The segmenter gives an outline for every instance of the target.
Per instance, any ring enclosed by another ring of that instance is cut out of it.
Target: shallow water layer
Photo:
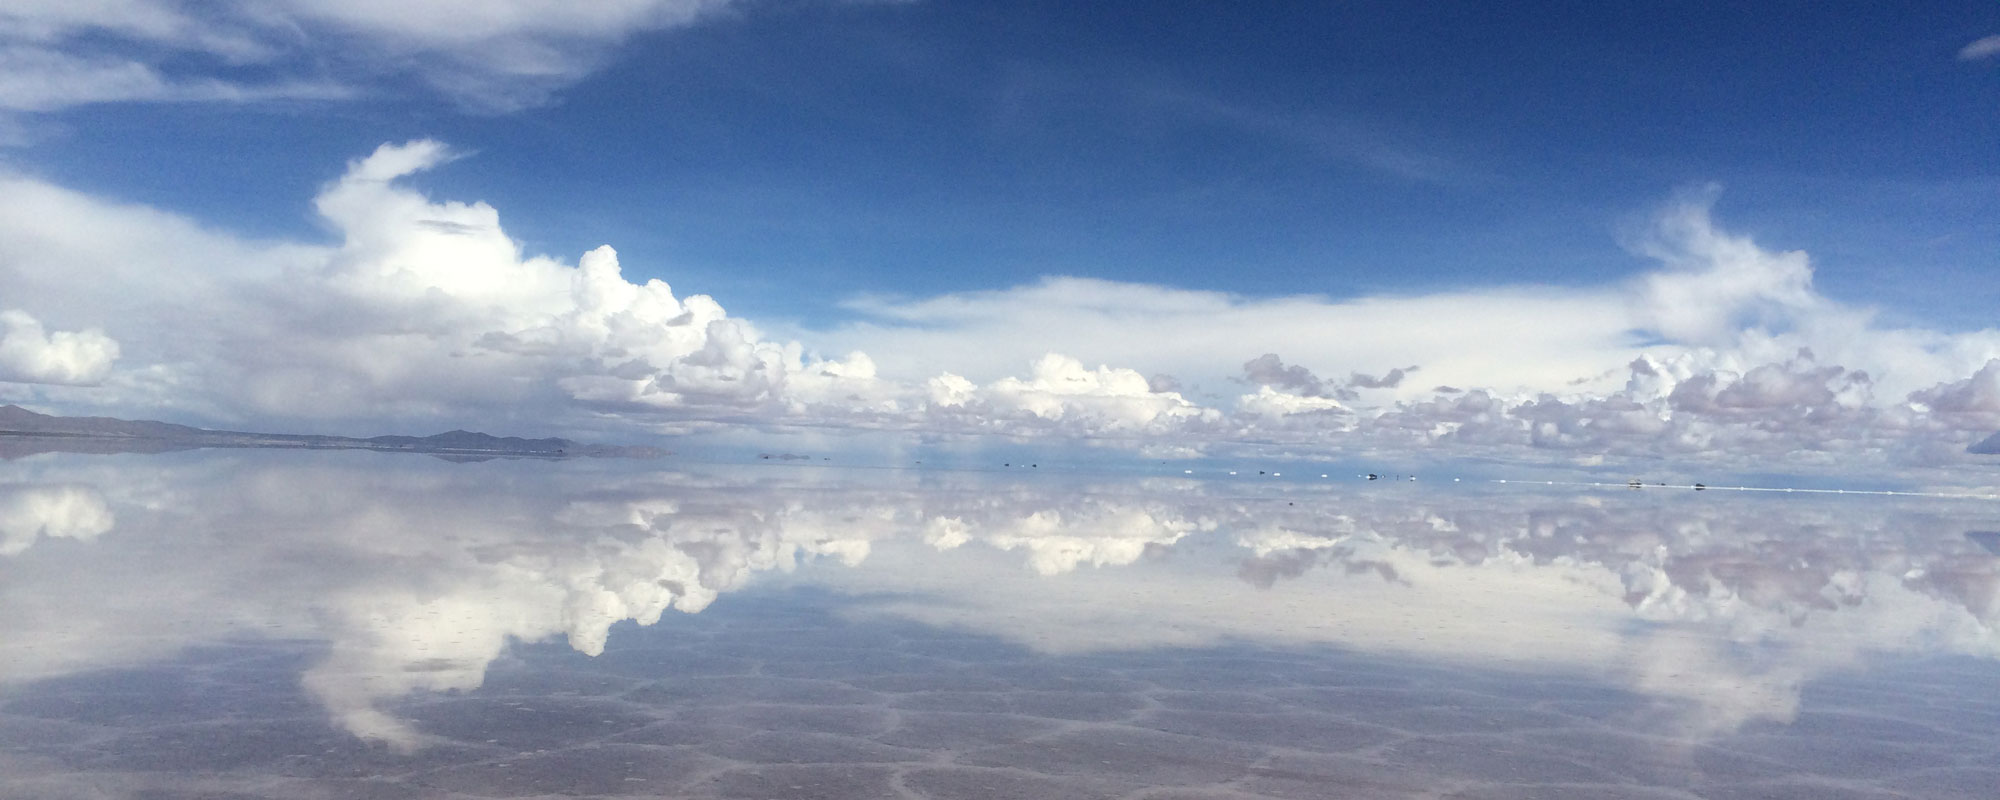
[[[2000,782],[2000,557],[1991,549],[2000,511],[1989,502],[1451,485],[1326,484],[623,462],[450,462],[372,453],[213,452],[122,456],[47,454],[0,464],[0,798],[135,797],[457,798],[559,796],[809,798],[1815,797],[1989,797]]]

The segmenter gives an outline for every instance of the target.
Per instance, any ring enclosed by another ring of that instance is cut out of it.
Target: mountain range
[[[365,438],[308,434],[260,433],[204,429],[164,422],[103,417],[67,417],[42,414],[14,405],[0,406],[0,455],[14,456],[46,451],[89,452],[150,452],[202,448],[354,449],[419,453],[462,458],[521,457],[548,458],[597,457],[656,458],[668,453],[654,447],[587,444],[561,438],[530,439],[458,430],[427,436],[388,435]]]

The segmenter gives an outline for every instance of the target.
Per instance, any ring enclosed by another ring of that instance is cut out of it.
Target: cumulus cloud
[[[1391,389],[1398,388],[1406,377],[1411,373],[1418,371],[1419,367],[1414,365],[1407,367],[1402,367],[1391,369],[1378,378],[1357,372],[1352,375],[1349,381],[1349,385],[1356,388],[1373,389]]]
[[[1910,400],[1932,412],[1969,420],[1973,424],[1989,427],[2000,420],[2000,359],[1989,361],[1972,375],[1962,380],[1945,383],[1913,393]]]
[[[431,379],[440,371],[464,371],[454,360],[476,360],[514,371],[539,372],[569,397],[597,404],[652,407],[719,406],[737,410],[803,405],[837,392],[869,394],[874,368],[864,355],[836,361],[806,360],[798,347],[765,341],[749,323],[729,317],[719,304],[703,294],[678,299],[666,283],[654,279],[638,285],[623,278],[616,254],[608,245],[589,252],[574,267],[539,257],[526,257],[500,227],[497,211],[485,204],[435,203],[395,181],[441,162],[450,155],[439,142],[421,141],[382,148],[355,163],[316,200],[317,210],[346,235],[341,249],[310,279],[319,283],[316,302],[337,297],[336,305],[374,315],[384,323],[372,331],[343,332],[346,338],[371,340],[372,371],[380,375],[386,362],[402,361],[396,377]]]
[[[609,245],[570,261],[524,252],[489,204],[430,198],[414,185],[421,173],[457,157],[440,142],[425,140],[381,146],[321,189],[312,206],[336,238],[331,244],[245,240],[154,209],[117,204],[23,177],[0,180],[0,291],[19,312],[87,329],[40,333],[29,316],[10,316],[8,374],[64,383],[103,383],[90,391],[45,387],[7,399],[96,412],[160,416],[164,407],[223,422],[329,420],[372,431],[384,425],[641,424],[663,429],[723,425],[1116,440],[1155,454],[1247,443],[1321,454],[1437,453],[1538,460],[1657,458],[1831,469],[1869,464],[1951,465],[2000,424],[1991,402],[2000,330],[1951,333],[1881,325],[1871,311],[1820,295],[1804,252],[1770,250],[1713,222],[1707,193],[1671,204],[1632,245],[1658,268],[1613,284],[1580,290],[1526,287],[1403,297],[1258,298],[1075,278],[1050,278],[1032,286],[913,299],[857,297],[844,304],[857,318],[828,330],[785,329],[784,338],[660,279],[632,280]]]
[[[90,103],[129,101],[239,101],[274,98],[332,99],[350,95],[355,87],[391,77],[411,77],[468,106],[501,111],[544,101],[552,91],[574,82],[606,60],[611,49],[634,34],[689,25],[731,5],[731,0],[638,0],[580,5],[533,0],[415,3],[284,0],[277,2],[178,3],[165,0],[109,0],[84,3],[26,0],[0,10],[0,110],[43,111]],[[273,77],[253,81],[239,77],[246,66]]]
[[[870,318],[827,333],[827,338],[876,353],[886,376],[895,376],[909,355],[937,348],[989,358],[1059,338],[1076,352],[1181,376],[1238,373],[1258,390],[1233,399],[1205,396],[1202,401],[1227,413],[1222,425],[1183,429],[1180,435],[1199,437],[1204,430],[1237,441],[1260,441],[1349,453],[1429,452],[1434,446],[1493,458],[1659,458],[1746,465],[1777,456],[1801,471],[1863,464],[1945,464],[1962,457],[1970,432],[2000,424],[1980,415],[1978,377],[1966,378],[2000,355],[2000,330],[1954,334],[1879,325],[1872,311],[1831,300],[1815,289],[1809,256],[1800,251],[1774,251],[1720,227],[1712,217],[1713,189],[1684,195],[1663,210],[1632,240],[1631,248],[1658,267],[1620,284],[1575,292],[1528,288],[1485,293],[1339,301],[1302,297],[1266,300],[1059,277],[1034,286],[914,300],[865,298],[850,305]],[[1250,361],[1220,362],[1223,348],[1255,352],[1281,342],[1288,357],[1350,371],[1347,381],[1331,380],[1270,350]],[[1426,392],[1405,380],[1417,367],[1397,367],[1379,377],[1358,368],[1385,358],[1421,365],[1426,376],[1444,383]],[[1452,319],[1451,326],[1413,320]]]
[[[1384,450],[1450,444],[1489,453],[1525,450],[1645,459],[1671,457],[1679,464],[1751,468],[1763,460],[1782,455],[1788,468],[1804,471],[1839,470],[1863,463],[1917,465],[1952,461],[1945,451],[1964,447],[1992,416],[1933,412],[1920,401],[1934,395],[1957,396],[1965,380],[1914,393],[1899,403],[1877,404],[1873,380],[1865,373],[1818,362],[1810,350],[1802,350],[1784,361],[1761,364],[1744,371],[1698,366],[1699,359],[1638,358],[1630,364],[1625,388],[1610,393],[1563,396],[1546,393],[1516,401],[1478,390],[1400,404],[1364,421],[1357,435],[1377,439]]]
[[[1701,346],[1725,345],[1747,327],[1781,325],[1794,316],[1811,312],[1826,302],[1812,290],[1812,271],[1807,255],[1799,251],[1772,253],[1758,246],[1748,237],[1728,234],[1715,227],[1710,214],[1714,193],[1713,189],[1705,197],[1676,204],[1658,218],[1634,249],[1659,261],[1663,268],[1644,276],[1634,297],[1637,326],[1679,343]]]
[[[810,334],[830,347],[871,353],[886,378],[921,378],[944,363],[975,381],[990,381],[1047,352],[1062,352],[1087,361],[1176,376],[1186,388],[1241,375],[1247,357],[1268,352],[1326,372],[1379,369],[1382,364],[1419,364],[1438,381],[1483,386],[1555,385],[1629,361],[1635,339],[1619,296],[1606,292],[1529,288],[1392,298],[1331,299],[1312,296],[1261,298],[1074,277],[1051,277],[1023,287],[916,298],[857,297],[843,304],[861,319]],[[1452,327],[1423,323],[1450,318]]]
[[[187,387],[231,388],[202,398],[201,406],[231,417],[424,418],[474,425],[473,416],[559,416],[564,409],[648,420],[774,421],[1010,434],[1157,436],[1220,417],[1134,371],[1047,353],[1028,362],[1029,372],[976,384],[948,372],[921,383],[883,380],[868,353],[820,356],[793,342],[775,341],[704,294],[680,296],[663,280],[630,281],[610,246],[590,251],[574,264],[526,254],[503,230],[497,209],[485,204],[433,200],[407,185],[407,178],[455,157],[444,144],[424,140],[384,146],[353,163],[315,198],[314,209],[340,237],[335,246],[242,243],[159,213],[119,207],[18,178],[26,202],[0,208],[0,228],[21,231],[15,247],[0,244],[0,279],[31,305],[73,313],[94,312],[144,345],[130,354],[145,364],[108,389],[140,408],[188,402]],[[212,265],[183,284],[172,280],[187,267],[156,255],[170,241],[191,261],[212,258]],[[112,340],[88,331],[51,339],[82,355],[80,344]],[[178,331],[172,338],[149,334],[165,327]],[[103,374],[75,371],[68,382]]]
[[[102,381],[119,355],[119,344],[99,330],[89,329],[78,331],[48,331],[32,316],[17,310],[0,311],[0,381],[53,384],[90,385]]]
[[[1352,416],[1340,401],[1329,397],[1305,394],[1294,394],[1263,385],[1255,393],[1243,395],[1237,398],[1236,411],[1239,417],[1247,421],[1261,421],[1278,420],[1297,415],[1318,415],[1342,420],[1334,423],[1344,430],[1351,425],[1344,420]]]
[[[1692,193],[1667,205],[1631,241],[1631,250],[1655,262],[1655,268],[1616,284],[1580,289],[1525,286],[1475,292],[1341,299],[1306,296],[1260,298],[1068,277],[1007,289],[914,298],[861,297],[845,304],[863,319],[815,333],[821,341],[872,354],[885,377],[920,376],[930,365],[951,363],[976,382],[1006,373],[1013,365],[1048,351],[1180,377],[1184,388],[1245,372],[1245,355],[1261,353],[1250,382],[1303,396],[1333,395],[1328,374],[1350,374],[1352,388],[1380,387],[1397,400],[1428,394],[1391,374],[1373,379],[1382,365],[1420,364],[1427,383],[1508,393],[1612,391],[1625,379],[1624,366],[1637,357],[1690,358],[1739,373],[1809,347],[1825,362],[1868,373],[1888,400],[1969,373],[1990,357],[2000,334],[1986,330],[1962,335],[1879,325],[1869,310],[1832,301],[1814,289],[1810,259],[1801,251],[1774,251],[1713,221],[1713,191]]]
[[[484,203],[434,202],[401,181],[453,157],[439,142],[420,141],[380,147],[322,190],[314,207],[341,238],[336,246],[243,243],[159,213],[122,208],[19,178],[21,203],[0,203],[0,230],[18,230],[22,237],[0,247],[0,277],[12,299],[131,327],[144,346],[130,351],[147,365],[110,389],[138,405],[175,404],[189,386],[235,389],[202,399],[205,406],[231,416],[331,417],[434,416],[442,420],[477,409],[504,416],[567,408],[806,417],[824,403],[851,415],[898,408],[867,356],[813,357],[796,344],[773,342],[705,295],[677,296],[664,281],[626,281],[614,250],[598,247],[573,265],[523,253],[501,228],[497,211]],[[103,378],[103,365],[120,351],[107,335],[91,331],[42,337],[25,317],[9,316],[9,361],[15,372],[74,383]],[[171,259],[158,254],[168,245],[182,246]]]
[[[1326,387],[1323,381],[1309,370],[1296,364],[1286,365],[1277,354],[1267,353],[1245,363],[1243,367],[1245,381],[1305,397],[1325,397]]]
[[[2000,33],[1978,39],[1966,45],[1958,51],[1958,60],[1967,61],[1975,61],[1990,58],[2000,54]]]
[[[948,373],[931,379],[926,385],[928,400],[924,422],[950,430],[1014,434],[1059,431],[1080,436],[1111,434],[1172,434],[1195,424],[1219,420],[1220,412],[1199,407],[1172,391],[1156,391],[1154,382],[1135,370],[1100,365],[1093,369],[1072,357],[1051,353],[1034,360],[1026,377],[1007,376],[981,387],[962,377]]]
[[[1275,353],[1268,353],[1243,364],[1243,380],[1259,387],[1257,392],[1239,397],[1236,409],[1249,417],[1275,418],[1304,413],[1346,412],[1347,408],[1343,403],[1360,399],[1360,389],[1394,389],[1400,386],[1406,374],[1418,370],[1416,366],[1392,369],[1379,378],[1355,371],[1345,383],[1324,380],[1301,365],[1287,365]]]

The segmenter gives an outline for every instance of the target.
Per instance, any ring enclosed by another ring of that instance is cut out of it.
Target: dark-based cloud
[[[1254,385],[1268,386],[1304,397],[1327,397],[1324,382],[1310,371],[1299,365],[1287,365],[1275,353],[1267,353],[1243,364],[1244,379]]]
[[[1420,367],[1412,366],[1392,369],[1378,378],[1358,372],[1352,374],[1348,383],[1349,387],[1368,389],[1393,389],[1399,387],[1407,375],[1416,372]]]

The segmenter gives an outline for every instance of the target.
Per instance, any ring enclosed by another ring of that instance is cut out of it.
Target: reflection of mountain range
[[[168,658],[179,648],[251,634],[324,642],[323,657],[302,678],[312,694],[350,732],[407,747],[421,742],[389,709],[409,694],[476,687],[512,643],[562,638],[581,653],[600,653],[620,622],[655,623],[670,609],[692,614],[758,582],[812,584],[849,598],[850,610],[979,631],[1055,652],[1197,646],[1232,640],[1332,646],[1518,669],[1591,674],[1684,706],[1695,730],[1725,730],[1749,720],[1787,718],[1805,681],[1883,653],[2000,656],[2000,561],[1963,533],[1980,519],[1935,503],[1615,494],[1336,492],[1133,479],[1089,485],[1019,485],[980,475],[727,469],[693,472],[514,462],[453,471],[418,459],[383,465],[276,452],[251,459],[199,459],[163,472],[132,461],[38,460],[1,480],[0,683]]]
[[[41,414],[12,405],[0,406],[0,459],[44,452],[158,452],[202,448],[355,449],[408,452],[465,457],[627,457],[652,458],[665,454],[656,448],[586,444],[560,438],[525,439],[458,430],[422,437],[393,435],[362,438],[322,435],[279,434],[210,430],[163,422],[99,417],[60,417]]]

